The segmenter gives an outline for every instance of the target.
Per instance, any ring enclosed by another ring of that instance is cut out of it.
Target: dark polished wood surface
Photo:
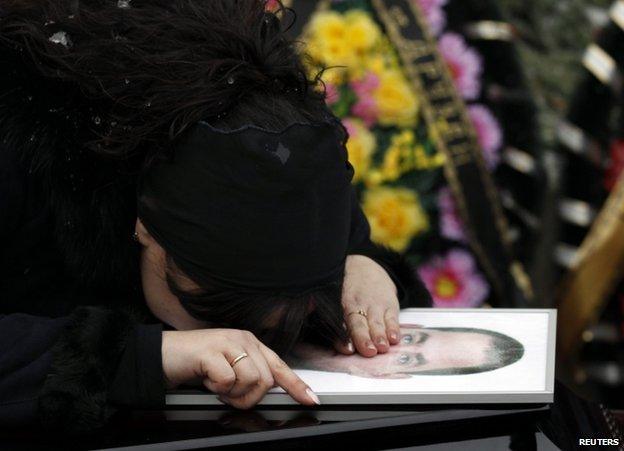
[[[542,406],[512,405],[432,406],[395,406],[371,406],[319,408],[280,407],[241,411],[220,408],[188,407],[158,411],[122,412],[114,416],[106,429],[88,436],[65,438],[55,437],[53,431],[22,430],[0,431],[0,449],[14,451],[93,449],[163,450],[184,449],[325,449],[389,449],[409,447],[431,450],[518,450],[593,449],[578,446],[579,438],[595,438],[619,440],[620,445],[604,449],[624,449],[624,445],[616,416],[602,406],[584,401],[564,386],[557,383],[554,404]]]

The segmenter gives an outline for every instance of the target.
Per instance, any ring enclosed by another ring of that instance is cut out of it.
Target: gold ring
[[[242,353],[242,354],[238,356],[232,361],[230,365],[233,367],[233,366],[241,360],[246,357],[248,357],[248,354],[245,352]]]
[[[367,318],[367,313],[364,311],[360,309],[361,310],[354,311],[349,313],[347,316],[353,314],[359,314]]]

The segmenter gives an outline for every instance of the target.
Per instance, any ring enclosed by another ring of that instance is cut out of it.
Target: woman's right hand
[[[219,395],[220,400],[237,408],[246,409],[253,407],[262,399],[268,390],[277,385],[281,387],[294,399],[301,404],[310,405],[320,404],[317,397],[312,391],[277,354],[262,343],[251,332],[232,329],[201,329],[186,331],[163,331],[162,352],[163,367],[168,389],[199,379],[207,389]],[[233,367],[229,364],[244,352],[249,356],[241,359]]]

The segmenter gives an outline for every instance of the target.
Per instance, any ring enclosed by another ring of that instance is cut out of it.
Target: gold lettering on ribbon
[[[499,296],[503,296],[503,288],[496,271],[487,253],[481,244],[471,223],[464,192],[457,171],[459,165],[474,164],[484,187],[486,196],[491,206],[494,219],[502,245],[509,251],[511,245],[508,236],[508,227],[495,186],[486,168],[481,151],[476,140],[476,136],[461,100],[454,88],[452,80],[439,55],[435,41],[429,34],[418,6],[408,0],[394,1],[372,0],[373,7],[379,16],[386,29],[388,36],[395,46],[403,62],[405,69],[421,99],[424,117],[433,133],[438,139],[434,139],[436,146],[445,157],[445,174],[455,196],[459,211],[467,226],[467,234],[472,248],[490,279]],[[508,269],[516,284],[527,300],[533,297],[529,280],[520,263],[512,260]],[[409,29],[419,32],[420,36],[412,38],[405,35],[404,31]]]
[[[452,92],[449,90],[447,85],[441,80],[440,80],[431,87],[428,90],[429,95],[432,100],[436,101],[442,99],[448,99],[452,97]],[[444,107],[448,107],[452,106],[447,103]],[[439,115],[438,111],[435,112]]]
[[[448,147],[449,153],[455,166],[460,166],[472,162],[472,154],[471,149],[469,144],[465,143],[460,143],[462,144],[450,145]]]
[[[410,23],[409,19],[403,10],[399,7],[395,5],[396,6],[391,7],[389,12],[391,17],[392,17],[401,28],[405,28]]]
[[[437,116],[446,120],[449,120],[450,118],[454,118],[458,117],[458,113],[454,107],[452,107],[454,106],[449,104],[446,104],[439,106],[437,110]]]
[[[465,131],[462,124],[458,122],[450,122],[448,126],[443,135],[447,141],[452,141],[452,140],[465,137]],[[464,146],[465,152],[472,152],[471,145],[466,143]]]
[[[417,66],[417,70],[423,75],[430,77],[430,79],[439,79],[440,75],[439,68],[436,62],[431,61],[431,62],[422,63]]]
[[[421,41],[403,40],[399,45],[401,46],[401,51],[408,57],[412,60],[416,60],[431,54],[431,50],[430,46],[426,43]]]

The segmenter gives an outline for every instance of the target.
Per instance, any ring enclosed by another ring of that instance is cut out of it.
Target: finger
[[[362,315],[355,313],[347,315],[347,323],[354,346],[360,354],[367,357],[371,357],[377,354],[377,349],[370,336],[368,323],[366,318]]]
[[[275,384],[280,384],[273,375],[271,366],[267,358],[268,353],[268,358],[276,357],[281,362],[278,356],[259,341],[256,341],[252,349],[248,349],[249,356],[254,358],[257,365],[261,373],[265,368],[268,374],[264,376],[264,380],[259,381],[256,386],[241,396],[234,396],[230,395],[224,396],[221,399],[234,407],[241,409],[248,409],[258,404],[263,398],[268,390]],[[291,371],[285,363],[283,362],[286,367]],[[266,354],[265,351],[271,351]]]
[[[221,395],[219,398],[220,400],[229,404],[236,408],[246,410],[251,408],[255,406],[264,396],[265,392],[261,390],[260,386],[256,384],[256,387],[240,396],[236,397],[232,397],[227,395]]]
[[[215,393],[224,394],[230,392],[236,381],[236,375],[233,369],[223,354],[216,353],[214,354],[207,355],[201,365],[202,370],[203,385],[209,390]]]
[[[390,346],[388,342],[383,308],[377,307],[371,307],[368,312],[369,333],[379,353],[384,353],[388,351]]]
[[[353,344],[351,339],[348,339],[347,343],[343,343],[342,341],[338,340],[334,343],[334,347],[336,351],[342,354],[348,355],[352,355],[355,351]]]
[[[389,308],[385,311],[384,315],[388,339],[391,344],[398,344],[400,341],[401,331],[400,333],[399,315],[399,311],[394,308]]]
[[[237,357],[246,352],[248,356],[241,359],[235,363],[232,367],[236,375],[236,382],[232,388],[227,394],[230,397],[240,397],[254,388],[260,378],[260,373],[253,359],[249,357],[249,353],[242,348],[238,348],[241,350],[226,351],[225,355],[229,362],[233,362]]]
[[[349,355],[353,354],[355,351],[351,338],[349,337],[346,343],[339,340],[338,340],[334,343],[334,347],[339,353]],[[348,334],[347,328],[345,323],[343,322],[342,326]]]
[[[261,343],[260,348],[265,357],[270,368],[275,382],[282,388],[296,401],[305,405],[315,405],[320,404],[318,398],[306,383],[273,351]]]
[[[274,379],[268,364],[264,355],[260,349],[261,343],[258,341],[246,347],[249,358],[252,359],[260,374],[260,378],[254,386],[248,391],[239,396],[235,396],[231,394],[222,396],[222,400],[239,409],[250,409],[259,403],[264,397],[269,389],[273,387]]]
[[[242,409],[248,409],[254,406],[260,402],[267,392],[274,384],[274,380],[272,374],[264,356],[258,347],[261,343],[257,341],[257,344],[253,343],[246,347],[246,351],[258,370],[260,376],[257,382],[250,390],[246,391],[239,396],[235,394],[231,393],[224,397],[228,403],[235,407]]]
[[[265,393],[273,387],[275,383],[271,370],[263,354],[259,348],[260,341],[258,344],[249,346],[247,351],[249,355],[253,360],[259,372],[260,376],[257,384],[259,387],[259,389]]]

